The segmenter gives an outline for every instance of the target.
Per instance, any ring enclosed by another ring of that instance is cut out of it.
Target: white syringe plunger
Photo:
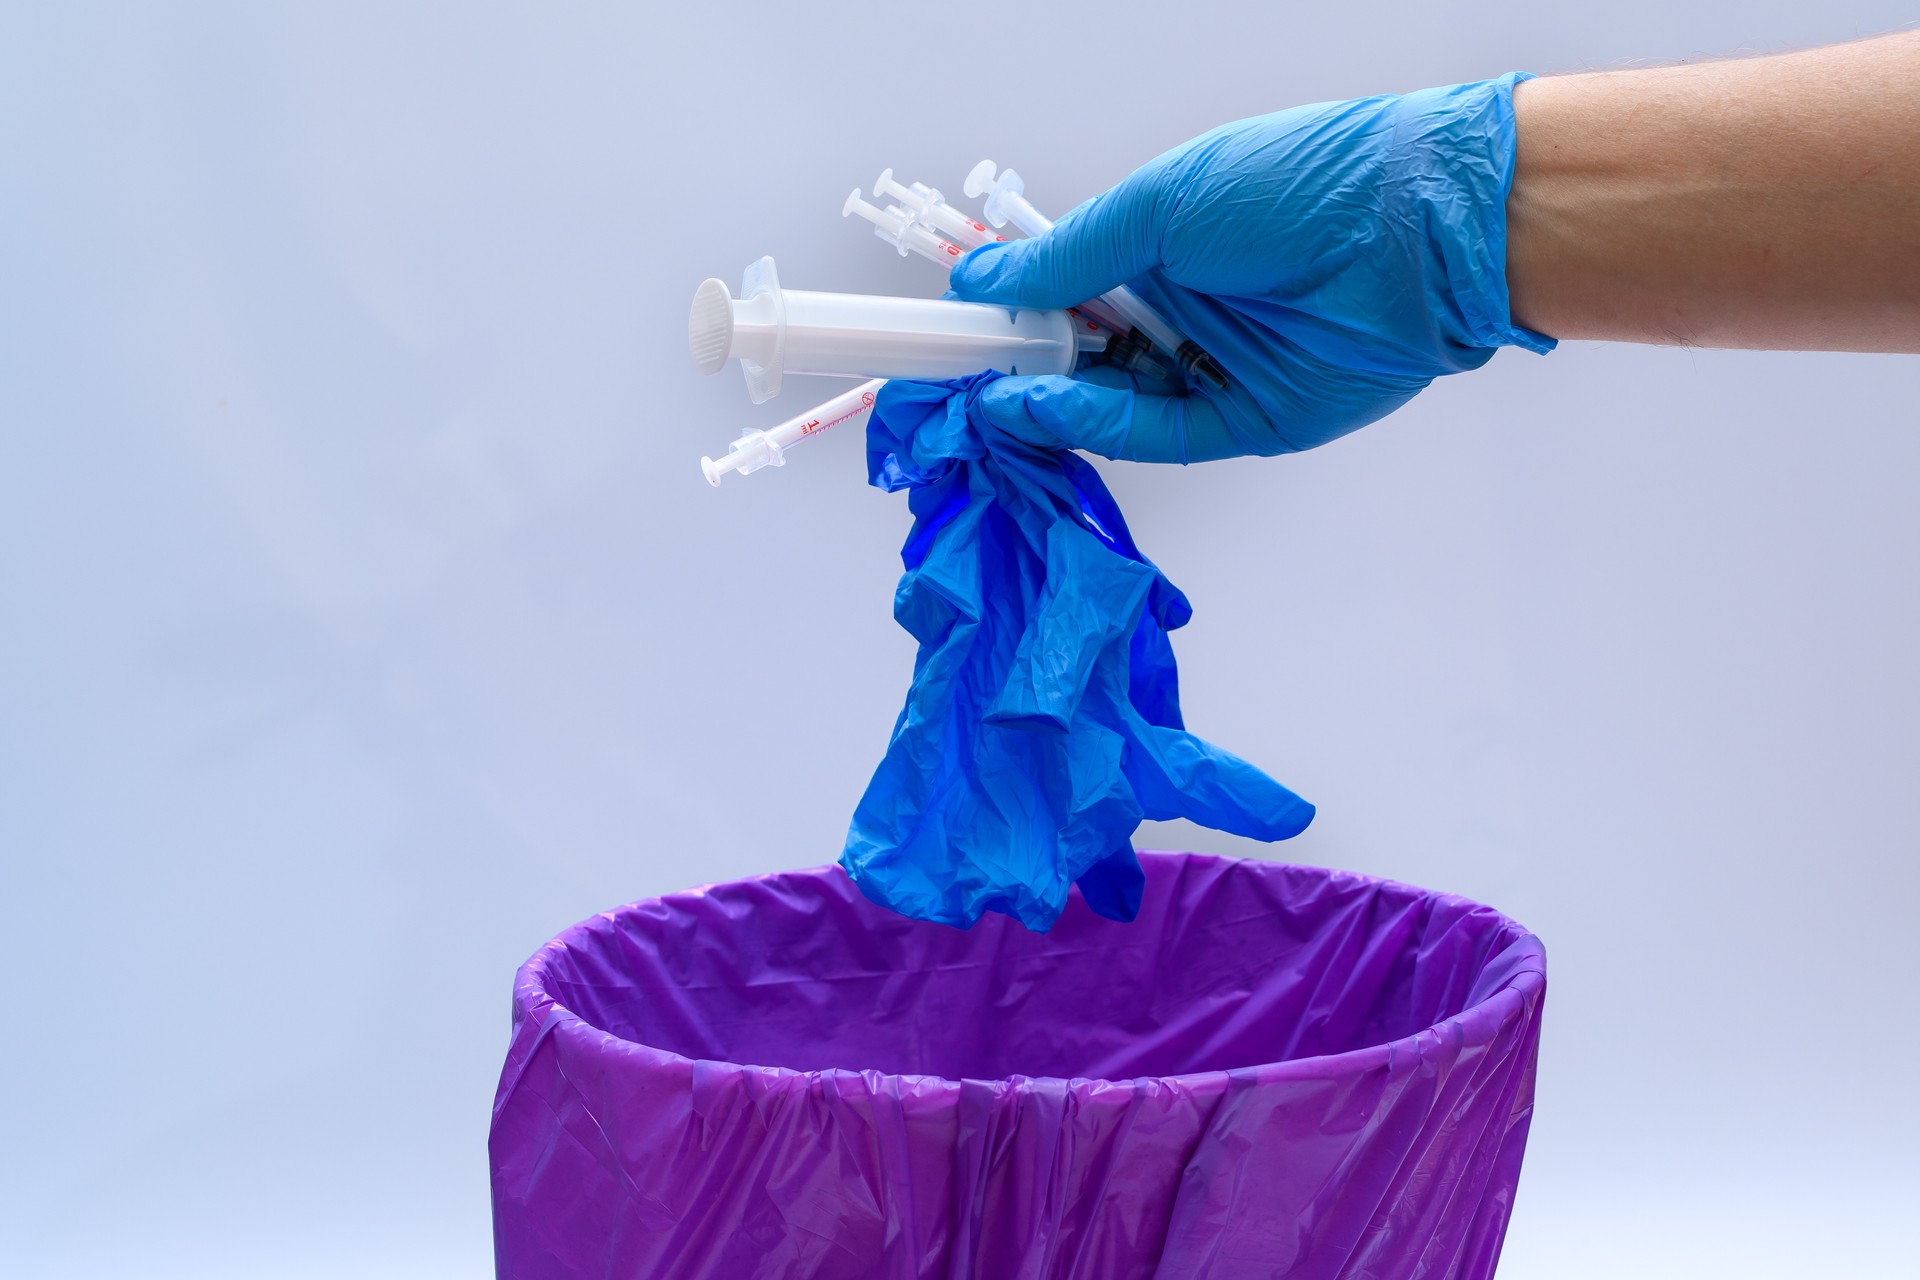
[[[939,191],[921,183],[902,184],[895,178],[893,168],[884,169],[874,184],[875,197],[890,197],[918,210],[925,204],[943,203],[944,199]]]
[[[903,242],[903,234],[911,220],[891,215],[865,200],[860,188],[854,187],[842,207],[842,218],[857,214],[873,225],[877,234],[895,245],[901,256],[906,256],[908,249]]]

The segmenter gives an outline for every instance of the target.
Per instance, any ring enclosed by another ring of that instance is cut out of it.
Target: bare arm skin
[[[1920,353],[1920,30],[1801,53],[1738,61],[1548,78],[1527,82],[1516,89],[1517,161],[1509,202],[1508,280],[1514,321],[1554,337],[1738,348]]]

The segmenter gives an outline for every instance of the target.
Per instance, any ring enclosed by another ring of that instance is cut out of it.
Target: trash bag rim
[[[544,984],[549,961],[590,925],[676,898],[693,897],[754,882],[846,875],[837,862],[769,872],[734,880],[704,883],[626,903],[578,921],[542,945],[517,971],[514,987],[515,1019],[532,1018],[539,1024],[535,1043],[556,1035],[609,1048],[623,1056],[639,1059],[646,1068],[678,1075],[700,1069],[718,1069],[777,1083],[835,1085],[856,1082],[919,1093],[960,1092],[965,1088],[1026,1089],[1089,1086],[1113,1089],[1172,1088],[1203,1096],[1224,1092],[1233,1081],[1269,1084],[1345,1076],[1391,1065],[1397,1055],[1418,1059],[1421,1047],[1458,1034],[1468,1044],[1492,1044],[1504,1026],[1520,1016],[1545,986],[1545,950],[1539,939],[1511,917],[1474,899],[1363,873],[1302,864],[1183,851],[1140,850],[1140,859],[1175,858],[1250,864],[1360,882],[1438,902],[1460,903],[1491,918],[1488,923],[1508,934],[1512,972],[1485,998],[1438,1022],[1402,1037],[1341,1052],[1198,1072],[1118,1078],[1014,1074],[990,1079],[954,1078],[933,1074],[836,1067],[802,1069],[716,1059],[698,1059],[608,1032],[563,1006]],[[511,1094],[519,1073],[510,1061],[493,1108],[496,1118]]]

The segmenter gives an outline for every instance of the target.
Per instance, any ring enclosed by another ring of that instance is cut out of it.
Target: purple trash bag
[[[1545,972],[1539,940],[1496,911],[1460,898],[1357,875],[1254,861],[1142,853],[1148,889],[1137,921],[1118,925],[1075,898],[1046,935],[993,915],[966,931],[901,917],[867,901],[837,867],[770,875],[625,906],[570,928],[528,960],[515,982],[513,1036],[495,1101],[490,1146],[497,1268],[501,1277],[954,1278],[1288,1277],[1294,1279],[1492,1276],[1512,1207],[1531,1110]]]

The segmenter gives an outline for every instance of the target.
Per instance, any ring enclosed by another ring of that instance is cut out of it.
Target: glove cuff
[[[1513,181],[1516,155],[1516,131],[1512,98],[1514,85],[1535,77],[1531,73],[1517,72],[1489,80],[1420,91],[1405,95],[1400,101],[1421,133],[1427,155],[1448,157],[1447,186],[1466,216],[1454,225],[1457,234],[1436,238],[1434,267],[1442,274],[1457,309],[1458,332],[1453,336],[1465,346],[1484,348],[1516,346],[1542,354],[1555,348],[1556,340],[1512,322],[1506,275],[1507,245],[1507,199]]]

